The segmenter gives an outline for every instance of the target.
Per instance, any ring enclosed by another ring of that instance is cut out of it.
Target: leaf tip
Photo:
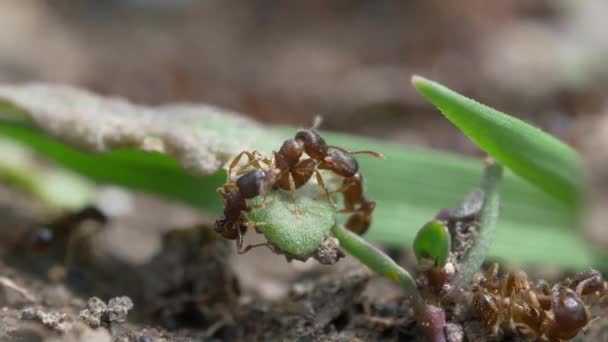
[[[417,75],[413,75],[411,79],[412,85],[417,89],[425,83],[429,81],[429,80],[421,76]]]

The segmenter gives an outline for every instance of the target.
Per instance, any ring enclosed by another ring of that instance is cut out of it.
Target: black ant
[[[214,230],[224,238],[235,240],[238,248],[238,253],[242,254],[255,247],[267,244],[249,245],[243,249],[243,237],[249,227],[257,229],[258,226],[272,226],[272,223],[248,221],[243,215],[243,212],[247,212],[256,207],[262,207],[266,204],[265,201],[259,205],[254,207],[249,207],[246,202],[247,199],[252,199],[260,195],[266,195],[275,184],[277,175],[277,169],[273,168],[266,170],[260,168],[249,171],[239,176],[234,182],[230,181],[218,189],[218,190],[224,201],[224,215],[215,222],[214,226]]]

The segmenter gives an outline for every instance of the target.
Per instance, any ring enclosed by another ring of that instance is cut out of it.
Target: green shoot
[[[451,237],[447,228],[444,223],[435,220],[428,223],[419,230],[413,244],[414,251],[419,264],[420,264],[429,259],[433,262],[431,266],[443,267],[447,261],[451,247]]]
[[[562,202],[571,208],[580,209],[584,193],[584,175],[581,160],[575,151],[557,139],[526,123],[516,118],[500,112],[461,95],[437,83],[418,76],[413,76],[412,82],[416,89],[437,107],[445,116],[482,149],[498,161],[522,177]]]
[[[410,274],[396,263],[387,255],[358,235],[337,224],[332,229],[332,233],[340,242],[340,246],[357,259],[375,272],[387,278],[400,284],[404,290],[406,295],[411,298],[414,303],[421,303],[422,299],[418,290],[414,279]]]
[[[468,252],[461,265],[461,269],[456,278],[452,280],[452,295],[463,286],[469,286],[474,275],[480,268],[487,256],[495,235],[500,209],[500,201],[499,186],[501,181],[503,169],[499,163],[490,162],[486,167],[481,184],[481,188],[484,193],[484,201],[479,216],[479,230],[475,240],[474,244]]]

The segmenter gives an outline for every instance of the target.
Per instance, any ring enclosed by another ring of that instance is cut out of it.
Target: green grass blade
[[[579,209],[582,201],[584,190],[584,174],[581,161],[576,152],[568,146],[550,135],[518,119],[493,109],[461,95],[437,83],[415,75],[412,81],[417,90],[436,106],[443,114],[465,134],[485,151],[511,170],[561,201],[569,207]]]

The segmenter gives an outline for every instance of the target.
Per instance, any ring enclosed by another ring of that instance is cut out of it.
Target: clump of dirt
[[[85,308],[79,314],[79,318],[86,322],[90,326],[93,328],[97,328],[101,326],[105,326],[109,327],[112,323],[124,323],[127,317],[127,313],[133,308],[133,303],[129,297],[124,296],[122,297],[116,297],[109,300],[107,304],[96,296],[89,299]]]

